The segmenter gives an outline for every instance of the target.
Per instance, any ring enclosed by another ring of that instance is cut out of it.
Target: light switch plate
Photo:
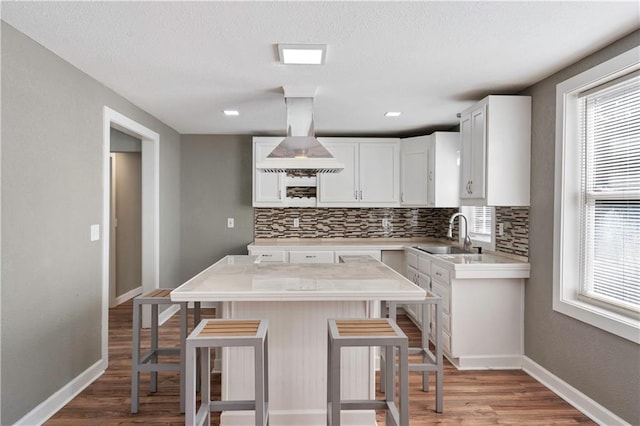
[[[228,218],[227,221],[227,227],[230,228],[234,228],[234,218]]]
[[[100,228],[98,224],[94,224],[90,226],[90,241],[98,241],[100,238]]]

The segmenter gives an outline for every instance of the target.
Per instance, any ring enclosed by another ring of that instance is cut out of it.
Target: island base
[[[379,317],[379,301],[307,301],[275,302],[261,301],[257,302],[223,302],[222,307],[222,318],[269,319],[269,397],[270,425],[326,425],[327,373],[327,319]],[[342,399],[366,399],[375,397],[375,380],[376,348],[356,348],[343,348],[342,355]],[[254,367],[253,349],[249,348],[224,348],[222,352],[222,399],[253,399]],[[342,418],[343,425],[375,425],[375,411],[345,411]],[[221,417],[221,426],[253,424],[253,412],[224,412]]]

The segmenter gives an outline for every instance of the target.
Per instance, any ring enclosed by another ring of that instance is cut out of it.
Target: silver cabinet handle
[[[282,191],[280,190],[278,190],[278,199],[281,200],[282,198]]]
[[[437,272],[434,274],[440,277],[442,276],[442,274],[438,272]]]
[[[362,190],[360,190],[359,193],[359,199],[361,200],[363,199]]]
[[[274,255],[270,254],[264,254],[261,256],[266,257],[271,257]]]
[[[358,200],[358,192],[356,189],[354,192],[354,199]]]
[[[402,194],[401,192],[400,197],[400,201],[403,202],[404,202],[403,192]]]
[[[316,256],[314,255],[307,255],[304,257],[309,258],[316,258]]]

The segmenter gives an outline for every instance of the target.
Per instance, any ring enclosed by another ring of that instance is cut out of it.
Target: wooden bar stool
[[[200,425],[204,423],[209,424],[211,411],[255,410],[255,425],[263,426],[268,424],[268,320],[222,319],[205,319],[199,324],[186,340],[186,402],[185,425]],[[210,401],[210,349],[219,347],[254,347],[255,381],[255,391],[254,400]],[[200,391],[201,403],[200,407],[196,412],[196,377],[197,373],[196,362],[198,351],[200,356]]]
[[[185,380],[184,376],[185,358],[183,350],[187,334],[188,302],[173,302],[170,298],[170,292],[174,289],[158,289],[134,298],[133,305],[133,326],[132,362],[131,413],[137,413],[139,408],[139,381],[141,372],[151,372],[150,392],[157,392],[157,376],[159,371],[178,371],[180,375],[180,412],[184,412],[184,396]],[[158,321],[159,315],[158,306],[164,304],[180,304],[180,347],[160,347],[158,339]],[[142,327],[142,305],[151,305],[151,345],[149,351],[141,355],[140,344],[140,331]],[[161,355],[169,355],[171,354],[180,354],[180,359],[178,363],[159,363],[157,358]]]
[[[419,302],[413,301],[400,302],[396,301],[389,302],[389,318],[395,321],[397,313],[397,306],[399,303],[410,304],[422,304],[422,322],[421,343],[421,347],[410,347],[408,351],[410,355],[421,354],[422,360],[418,363],[409,362],[409,371],[422,371],[422,376],[423,392],[429,392],[429,372],[436,372],[436,413],[443,413],[443,368],[442,327],[443,323],[442,312],[442,298],[428,290],[425,299]],[[429,328],[431,313],[434,309],[434,351],[429,350]],[[385,385],[385,354],[381,353],[380,380],[380,388],[383,389]]]
[[[327,382],[327,425],[340,425],[341,410],[386,410],[386,417],[385,421],[387,425],[393,421],[396,425],[407,426],[409,422],[408,373],[408,338],[392,319],[348,319],[340,320],[328,319],[328,359]],[[395,403],[395,380],[387,380],[385,388],[385,400],[341,400],[341,347],[369,347],[383,347],[387,355],[387,370],[394,372],[393,356],[395,347],[399,347],[399,404]]]

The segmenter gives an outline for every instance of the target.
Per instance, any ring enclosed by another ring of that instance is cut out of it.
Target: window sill
[[[587,302],[577,299],[561,299],[554,297],[553,308],[556,311],[626,339],[640,345],[640,321]]]

